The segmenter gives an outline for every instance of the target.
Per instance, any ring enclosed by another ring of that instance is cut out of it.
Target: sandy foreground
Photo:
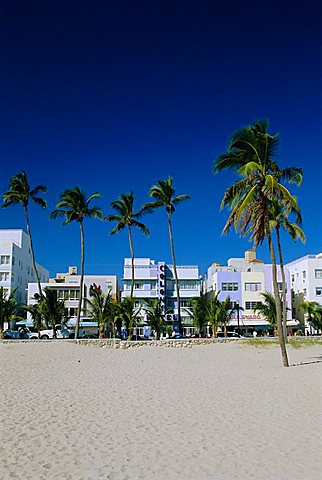
[[[125,351],[79,345],[70,342],[57,341],[53,342],[8,343],[0,345],[1,385],[0,446],[0,479],[17,479],[228,479],[320,480],[322,476],[322,346],[289,349],[290,360],[294,367],[287,369],[282,367],[279,348],[275,346],[259,348],[233,343],[201,345],[189,349],[146,346]]]

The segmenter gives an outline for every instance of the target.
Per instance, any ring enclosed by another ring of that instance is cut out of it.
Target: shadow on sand
[[[322,363],[322,356],[317,356],[319,357],[308,357],[312,360],[306,362],[302,362],[290,365],[293,367],[308,365],[312,364],[321,363]]]

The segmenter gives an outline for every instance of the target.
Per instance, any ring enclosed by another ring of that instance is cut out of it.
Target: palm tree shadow
[[[312,364],[321,363],[322,363],[322,354],[321,356],[315,357],[308,357],[312,360],[310,361],[304,362],[300,362],[295,364],[290,365],[293,367],[303,366]]]

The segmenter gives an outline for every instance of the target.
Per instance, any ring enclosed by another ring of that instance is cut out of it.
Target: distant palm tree
[[[113,298],[112,300],[111,290],[105,295],[102,290],[100,286],[98,286],[94,283],[89,290],[89,298],[86,299],[86,303],[90,306],[86,308],[86,309],[98,324],[99,328],[99,338],[104,338],[107,323],[112,320]]]
[[[33,323],[33,327],[34,327],[38,334],[38,338],[40,338],[40,332],[44,326],[42,313],[41,311],[40,304],[38,303],[34,303],[36,304],[25,305],[21,308],[26,311],[29,312],[32,318]],[[38,293],[38,299],[40,298]],[[36,301],[37,299],[37,295],[35,299]]]
[[[191,306],[193,322],[198,334],[201,335],[207,323],[206,316],[206,311],[208,299],[202,292],[201,293],[200,297],[197,297],[191,300]]]
[[[161,334],[166,331],[167,323],[165,319],[167,314],[171,313],[173,309],[169,309],[165,311],[160,299],[156,300],[157,299],[149,299],[145,301],[145,306],[143,309],[147,316],[147,323],[155,333],[156,339],[159,339]]]
[[[180,299],[179,282],[177,272],[172,227],[171,217],[174,212],[176,206],[185,200],[190,199],[190,195],[184,194],[175,197],[175,190],[173,186],[173,180],[171,176],[166,180],[158,180],[157,184],[151,187],[149,194],[152,198],[157,199],[153,202],[147,203],[144,208],[149,211],[152,211],[158,208],[166,207],[165,208],[167,215],[169,234],[173,266],[173,270],[175,279],[177,300],[178,318],[180,333],[182,335],[182,330],[180,310]]]
[[[304,301],[299,305],[299,309],[303,311],[306,315],[306,319],[311,325],[314,329],[319,330],[317,331],[322,330],[322,305],[317,302],[313,301]]]
[[[136,326],[137,320],[141,310],[141,306],[138,308],[135,307],[135,300],[130,297],[126,297],[120,302],[119,307],[120,311],[119,312],[119,318],[121,318],[124,325],[127,331],[128,335],[128,340],[131,340],[133,332],[133,328]]]
[[[288,357],[283,333],[282,314],[282,308],[278,290],[276,257],[269,223],[270,219],[269,208],[273,199],[279,199],[286,211],[290,211],[297,206],[296,200],[281,182],[285,181],[299,184],[302,179],[302,170],[294,167],[281,170],[275,160],[277,154],[278,140],[278,134],[273,136],[268,133],[269,122],[265,120],[255,122],[255,124],[242,128],[232,135],[227,151],[219,155],[212,170],[216,173],[228,168],[236,170],[241,179],[235,183],[226,190],[220,208],[228,207],[231,211],[222,233],[227,233],[233,225],[240,234],[246,236],[251,232],[251,238],[254,242],[254,249],[267,238],[272,264],[272,275],[274,295],[276,304],[279,341],[284,366],[289,367]]]
[[[52,328],[53,332],[53,339],[57,338],[56,331],[56,327],[57,325],[66,323],[67,320],[64,301],[59,299],[58,298],[56,289],[45,287],[42,296],[36,293],[34,297],[38,302],[39,312],[46,326]]]
[[[134,193],[130,191],[130,193],[122,195],[111,203],[111,205],[118,213],[118,215],[109,215],[105,217],[105,220],[110,221],[117,222],[117,224],[110,233],[111,236],[127,227],[128,232],[128,236],[131,255],[131,263],[132,267],[131,274],[131,291],[130,295],[133,299],[134,283],[134,253],[132,235],[132,227],[135,227],[142,231],[145,235],[149,236],[150,233],[147,227],[142,223],[136,220],[139,218],[145,213],[144,209],[139,210],[138,212],[134,213],[133,202],[134,204]]]
[[[2,195],[4,201],[2,208],[17,204],[21,204],[25,211],[25,215],[27,231],[29,238],[33,269],[35,273],[38,285],[38,291],[40,296],[42,293],[40,279],[36,264],[32,238],[29,220],[29,212],[28,207],[31,200],[43,208],[47,206],[46,202],[43,198],[39,197],[39,193],[44,193],[47,191],[47,187],[43,185],[39,185],[32,189],[30,189],[26,173],[23,171],[10,178],[9,183],[9,190]]]
[[[0,338],[3,338],[4,323],[8,323],[8,329],[10,329],[10,322],[17,319],[23,319],[19,314],[20,307],[15,298],[15,290],[13,290],[9,293],[2,287],[0,287]]]
[[[65,190],[60,196],[60,201],[56,204],[56,209],[51,213],[50,218],[55,219],[58,217],[65,217],[64,225],[68,224],[74,221],[79,222],[81,241],[81,267],[80,290],[75,331],[75,338],[78,338],[79,330],[80,318],[83,296],[84,270],[85,257],[84,238],[84,232],[83,223],[86,218],[97,218],[102,219],[103,215],[101,209],[97,207],[89,207],[89,205],[92,200],[101,196],[98,192],[94,193],[87,198],[82,190],[78,186],[71,189]]]
[[[219,302],[219,323],[224,330],[224,336],[227,337],[227,326],[228,326],[234,312],[234,307],[233,309],[232,304],[230,296],[227,296],[224,300],[220,301]]]
[[[255,306],[254,312],[261,314],[273,329],[276,331],[277,327],[277,315],[275,298],[271,293],[266,291],[266,292],[259,293],[263,299],[260,303]]]

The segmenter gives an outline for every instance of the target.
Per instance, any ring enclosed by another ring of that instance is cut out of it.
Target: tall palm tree
[[[99,338],[104,338],[107,323],[112,320],[112,307],[113,301],[111,293],[111,289],[105,296],[100,286],[98,286],[94,283],[89,290],[89,298],[86,299],[87,304],[90,305],[86,309],[98,324],[99,328]]]
[[[121,194],[120,197],[113,201],[110,205],[117,211],[118,215],[109,215],[105,217],[105,220],[110,221],[117,222],[117,224],[109,234],[112,235],[123,230],[125,228],[127,228],[131,257],[131,290],[130,297],[133,298],[134,284],[134,252],[132,234],[132,228],[135,227],[148,236],[150,235],[148,228],[136,219],[140,218],[145,212],[144,208],[135,213],[133,205],[134,201],[134,193],[131,192],[126,194]]]
[[[289,365],[282,324],[282,310],[277,281],[277,269],[275,252],[269,222],[270,218],[269,208],[273,199],[278,199],[287,211],[297,208],[296,200],[281,182],[285,181],[292,183],[300,184],[302,179],[302,170],[294,167],[281,170],[275,160],[278,146],[278,134],[272,136],[268,132],[269,122],[264,120],[238,130],[232,137],[227,151],[220,155],[215,162],[213,168],[214,174],[226,169],[235,169],[241,178],[226,190],[220,208],[228,207],[231,211],[222,233],[227,233],[233,225],[240,234],[245,236],[251,233],[251,238],[254,242],[254,248],[262,244],[265,238],[267,239],[272,263],[272,275],[274,295],[276,303],[278,331],[283,364],[287,368]]]
[[[33,269],[35,273],[38,285],[38,290],[40,296],[42,293],[40,279],[36,264],[32,238],[29,219],[29,202],[32,201],[39,205],[42,208],[46,208],[47,204],[45,200],[39,196],[40,193],[44,193],[47,191],[47,187],[43,185],[39,185],[32,189],[30,188],[26,172],[23,171],[10,178],[9,183],[9,190],[2,195],[4,203],[3,202],[2,209],[12,205],[21,204],[25,211],[25,216],[27,232],[29,237],[31,255],[32,259]]]
[[[167,216],[171,251],[176,288],[178,318],[180,333],[182,335],[182,330],[180,308],[180,299],[179,284],[176,263],[172,227],[171,216],[175,211],[175,207],[185,200],[190,199],[190,196],[186,194],[175,196],[175,190],[173,186],[173,180],[171,176],[166,180],[158,180],[157,184],[151,187],[149,194],[156,201],[147,203],[144,208],[150,211],[152,211],[158,208],[165,208]]]
[[[282,313],[283,321],[283,334],[286,341],[287,339],[287,316],[286,312],[287,308],[286,295],[286,284],[284,264],[281,243],[280,231],[282,227],[290,236],[295,243],[299,237],[304,244],[307,241],[304,233],[300,226],[302,223],[302,218],[300,210],[297,204],[294,205],[291,212],[288,212],[281,202],[276,199],[271,202],[270,209],[270,228],[275,229],[276,233],[278,250],[282,281],[282,303],[283,309]],[[296,217],[295,222],[290,222],[288,219],[290,213],[295,213]]]
[[[101,209],[97,207],[91,207],[89,206],[92,200],[101,196],[98,192],[94,193],[87,198],[79,186],[73,187],[75,188],[65,190],[60,196],[60,200],[57,204],[55,210],[51,213],[50,218],[55,219],[58,217],[65,217],[64,225],[68,224],[75,221],[79,224],[81,241],[81,266],[80,289],[75,332],[75,338],[78,338],[80,319],[81,310],[83,298],[84,269],[85,257],[85,249],[84,230],[83,223],[86,218],[97,218],[102,219],[103,215]]]

